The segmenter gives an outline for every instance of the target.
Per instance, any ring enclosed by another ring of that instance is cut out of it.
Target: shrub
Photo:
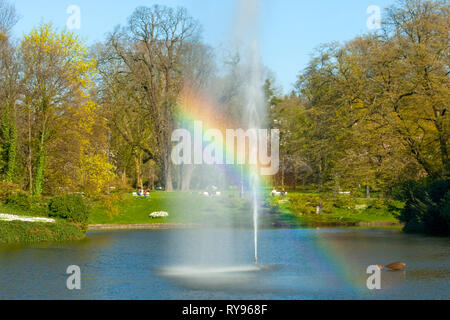
[[[110,218],[113,218],[113,216],[117,216],[120,212],[122,203],[125,199],[124,195],[125,193],[114,192],[106,195],[97,195],[95,199],[96,208],[97,207],[102,208]]]
[[[5,202],[12,194],[16,193],[21,192],[21,188],[18,186],[14,184],[5,182],[0,182],[0,201]]]
[[[333,206],[336,208],[343,209],[353,209],[355,208],[357,204],[353,198],[349,195],[337,195],[333,202]]]
[[[69,194],[62,196],[54,197],[49,204],[49,216],[61,218],[73,223],[80,224],[84,227],[86,226],[89,216],[89,207],[87,203],[81,195]]]
[[[385,210],[389,208],[389,203],[386,201],[382,199],[373,199],[369,201],[368,206],[369,209],[374,209]]]
[[[428,234],[441,235],[450,235],[450,179],[436,181],[425,180],[418,182],[408,182],[403,185],[400,193],[406,201],[405,207],[400,214],[400,220],[406,223],[404,232],[423,232]]]
[[[269,213],[274,214],[281,214],[282,210],[281,211],[281,207],[277,199],[272,199],[266,202],[268,203],[263,207],[267,208]]]
[[[405,206],[405,203],[401,201],[395,200],[388,200],[387,203],[387,210],[397,218],[399,218]]]
[[[46,216],[47,214],[47,206],[45,202],[39,197],[32,196],[26,193],[22,192],[15,192],[10,194],[7,198],[3,200],[4,204],[21,212],[29,214],[41,215]]]
[[[12,193],[5,199],[5,203],[6,205],[20,209],[26,210],[30,210],[33,206],[33,202],[32,197],[26,194],[22,193]]]
[[[317,207],[320,203],[322,206],[322,213],[328,213],[332,212],[332,206],[329,200],[324,198],[317,195],[309,194],[295,194],[289,196],[291,207],[295,212],[302,214],[316,214]]]
[[[64,221],[58,221],[55,223],[32,223],[17,221],[10,222],[2,222],[0,230],[0,244],[16,244],[50,242],[74,241],[83,239],[85,237],[85,233],[79,228]]]

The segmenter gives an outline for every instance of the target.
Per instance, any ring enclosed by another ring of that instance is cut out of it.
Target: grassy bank
[[[129,194],[118,194],[109,196],[101,201],[94,202],[90,212],[88,223],[92,225],[184,224],[212,224],[216,226],[251,227],[253,223],[250,199],[240,199],[238,192],[225,192],[219,197],[210,198],[195,192],[186,193],[176,192],[171,193],[161,192],[152,192],[150,198],[136,198]],[[324,226],[322,227],[368,225],[379,226],[398,223],[396,216],[386,205],[378,200],[352,199],[335,199],[331,202],[326,195],[307,193],[291,193],[286,198],[278,197],[272,198],[267,190],[263,192],[266,196],[260,209],[259,223],[261,228],[308,226]],[[57,223],[0,222],[0,243],[26,243],[71,241],[83,239],[86,233],[80,228],[64,219],[57,218]],[[15,206],[0,205],[0,212],[25,216],[31,215],[36,216],[48,217],[48,211],[39,209],[29,210]],[[319,215],[313,214],[318,199],[328,199],[324,205],[324,212]],[[169,217],[153,219],[149,217],[151,212],[164,211],[169,212]]]
[[[134,198],[130,194],[122,195],[120,199],[107,207],[100,203],[93,207],[89,220],[89,224],[116,224],[120,225],[131,224],[158,224],[162,223],[197,224],[231,225],[236,227],[247,227],[252,225],[252,210],[249,199],[240,199],[238,192],[224,192],[220,197],[211,198],[201,195],[196,192],[185,193],[177,192],[170,193],[160,192],[153,192],[149,198]],[[330,208],[331,204],[327,203],[322,215],[311,214],[315,209],[312,200],[304,199],[297,199],[299,195],[308,197],[312,194],[294,193],[285,198],[272,198],[266,190],[266,197],[260,210],[260,216],[259,220],[261,227],[290,227],[294,226],[341,225],[373,224],[378,225],[398,223],[397,219],[390,209],[383,207],[378,200],[357,200],[355,204],[336,202],[335,205],[350,206],[346,208],[340,208],[336,207]],[[149,214],[158,211],[165,211],[169,213],[169,218],[150,219]],[[351,206],[355,206],[361,209],[356,209]],[[312,197],[321,196],[316,194]]]
[[[299,220],[303,222],[303,224],[310,225],[327,225],[325,224],[334,225],[369,225],[371,224],[375,226],[387,225],[399,223],[398,219],[394,217],[391,213],[378,209],[379,210],[373,209],[361,210],[355,211],[343,209],[337,209],[336,212],[330,214],[312,215],[305,215],[299,216]]]
[[[250,223],[251,219],[249,213],[251,209],[248,201],[244,199],[240,199],[236,193],[231,192],[222,194],[222,196],[213,198],[206,197],[195,192],[188,193],[174,192],[170,193],[162,192],[152,192],[150,198],[136,198],[129,194],[121,195],[121,199],[108,206],[100,202],[95,205],[91,212],[89,220],[89,224],[146,224],[169,223],[191,224],[192,223],[206,223],[210,222],[227,224],[231,222],[238,224],[245,224]],[[148,216],[153,212],[158,212],[163,211],[170,213],[168,218],[159,218],[153,219]]]
[[[398,211],[403,205],[402,203],[379,199],[370,199],[354,198],[344,195],[339,195],[299,192],[290,193],[284,198],[277,197],[270,200],[272,206],[281,208],[281,210],[290,214],[303,225],[308,226],[335,226],[372,225],[377,226],[386,225],[399,224],[398,215]],[[318,203],[322,205],[322,212],[319,214],[316,213]]]
[[[4,221],[0,221],[0,244],[12,244],[19,243],[26,244],[42,242],[56,242],[82,240],[85,236],[85,233],[78,227],[63,221],[58,221],[55,223],[34,223],[15,221],[8,222]]]
[[[228,191],[217,197],[207,197],[196,192],[174,192],[170,193],[162,192],[152,192],[150,198],[134,198],[130,194],[122,195],[122,199],[115,202],[112,207],[106,207],[100,203],[95,206],[90,215],[89,224],[93,225],[102,224],[116,224],[120,225],[129,224],[212,224],[216,226],[251,227],[253,223],[252,210],[250,199],[240,198],[238,192]],[[288,211],[278,207],[274,208],[265,201],[260,210],[260,217],[259,222],[262,227],[268,227],[298,224],[297,218]],[[153,219],[148,216],[153,212],[164,211],[169,213],[169,217]]]
[[[44,242],[57,242],[81,240],[85,237],[85,231],[87,228],[87,222],[88,210],[87,206],[83,206],[84,200],[78,196],[70,196],[46,198],[42,197],[33,197],[23,193],[12,193],[7,196],[3,197],[0,202],[0,213],[18,216],[26,218],[50,218],[56,222],[52,223],[46,223],[39,221],[10,221],[0,220],[0,244],[26,244]]]

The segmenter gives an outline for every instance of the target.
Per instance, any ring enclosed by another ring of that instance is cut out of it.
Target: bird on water
[[[406,266],[406,264],[402,262],[395,262],[390,264],[389,264],[384,267],[380,265],[377,264],[378,269],[381,270],[384,268],[386,268],[394,271],[398,271],[403,270]]]
[[[405,268],[406,266],[406,264],[402,262],[395,262],[390,264],[384,267],[386,267],[387,268],[395,271],[399,271]]]

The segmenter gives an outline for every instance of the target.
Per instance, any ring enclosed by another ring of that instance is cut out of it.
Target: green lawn
[[[130,194],[125,195],[123,200],[115,203],[117,214],[101,206],[97,206],[93,209],[89,222],[91,224],[131,224],[166,223],[213,223],[217,225],[252,226],[252,210],[249,199],[240,199],[237,192],[226,192],[219,197],[211,198],[200,195],[196,192],[185,193],[177,192],[168,193],[164,192],[152,192],[150,198],[135,198]],[[332,213],[317,215],[305,215],[295,211],[291,206],[289,197],[272,199],[269,192],[265,191],[266,197],[260,210],[259,221],[261,226],[266,227],[276,226],[313,225],[317,223],[347,223],[370,222],[398,222],[392,213],[385,209],[372,209],[354,210],[334,208]],[[169,213],[169,218],[150,219],[149,214],[157,211],[165,211]]]
[[[335,223],[342,222],[347,223],[370,222],[392,222],[394,223],[399,221],[392,214],[384,210],[377,209],[373,209],[359,210],[355,211],[343,209],[336,208],[334,213],[329,214],[313,215],[303,215],[298,218],[307,223]]]
[[[250,199],[240,199],[238,192],[224,192],[220,197],[209,198],[196,192],[185,193],[177,192],[168,193],[164,192],[152,192],[150,198],[135,198],[130,193],[116,198],[121,200],[114,201],[111,209],[107,209],[104,202],[94,202],[88,224],[135,224],[176,223],[185,224],[196,223],[249,228],[253,225],[252,209]],[[388,209],[352,209],[332,208],[329,212],[320,215],[299,213],[294,206],[292,200],[298,193],[289,194],[286,198],[271,198],[270,191],[264,190],[266,196],[259,209],[259,224],[261,228],[304,226],[336,226],[362,222],[399,222]],[[47,241],[54,241],[77,240],[84,237],[84,231],[62,220],[58,220],[57,224],[28,223],[24,222],[0,222],[0,243],[27,243]],[[41,208],[29,211],[19,208],[2,205],[0,209],[0,213],[5,213],[30,216],[45,216],[45,211]],[[153,219],[148,216],[155,211],[167,211],[170,217]],[[364,199],[355,199],[356,203],[364,203]],[[322,196],[310,193],[306,195]]]
[[[136,198],[129,194],[125,195],[123,200],[116,203],[118,213],[114,213],[103,206],[96,206],[93,210],[89,222],[91,224],[135,224],[158,223],[194,223],[214,221],[214,222],[221,221],[225,223],[235,220],[246,220],[247,212],[251,212],[248,202],[239,198],[234,192],[226,193],[219,197],[209,198],[194,192],[190,193],[172,192],[173,193],[159,192],[152,192],[149,198]],[[169,217],[153,219],[149,217],[150,213],[159,211],[164,211],[169,213]]]
[[[165,223],[211,223],[225,226],[229,225],[247,227],[252,226],[252,208],[249,199],[241,199],[236,191],[225,192],[219,197],[212,198],[193,192],[184,193],[180,192],[166,193],[168,192],[154,191],[149,198],[135,198],[129,193],[115,198],[120,199],[112,202],[113,209],[105,207],[104,202],[94,202],[88,224],[142,224]],[[371,208],[362,210],[334,208],[330,212],[319,215],[311,214],[303,214],[292,206],[292,198],[298,195],[322,196],[317,193],[289,193],[287,198],[271,198],[269,189],[262,191],[266,196],[259,211],[260,213],[259,222],[262,227],[275,227],[338,223],[379,222],[398,222],[391,212],[386,209],[377,209]],[[0,209],[0,213],[6,213],[31,216],[45,216],[44,211],[40,210],[30,212],[24,209],[2,205]],[[169,217],[154,219],[149,217],[151,212],[164,211],[169,212]],[[357,203],[365,203],[364,199],[358,199]]]
[[[330,195],[311,192],[290,192],[286,198],[273,199],[272,201],[286,212],[288,212],[296,217],[300,223],[304,225],[327,224],[336,224],[343,223],[341,224],[364,223],[395,223],[399,222],[395,215],[387,207],[377,208],[370,207],[370,204],[374,202],[380,202],[380,199],[365,199],[359,198],[350,200],[350,204],[351,208],[343,208],[335,207],[330,200],[326,200],[323,202],[329,201],[326,207],[326,211],[319,215],[315,214],[315,210],[316,202],[312,202],[309,208],[311,210],[309,214],[302,212],[292,204],[292,199],[299,196],[323,199],[330,199]],[[395,202],[396,206],[402,206],[401,203]]]

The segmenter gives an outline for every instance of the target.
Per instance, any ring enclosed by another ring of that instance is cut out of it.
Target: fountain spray
[[[255,264],[258,264],[258,212],[257,199],[256,188],[254,188],[253,193],[253,215],[254,235],[254,252]]]
[[[237,46],[241,48],[245,54],[245,82],[244,92],[245,104],[244,108],[245,112],[245,125],[250,129],[259,129],[264,127],[265,115],[265,103],[263,87],[263,75],[259,52],[259,37],[260,23],[259,18],[260,4],[260,0],[240,0],[237,9],[237,16],[236,27],[234,36]],[[254,168],[249,167],[250,173],[250,191],[253,210],[254,242],[254,260],[256,265],[258,262],[258,200],[259,175],[257,166]]]
[[[247,90],[247,101],[248,123],[249,129],[258,129],[262,127],[262,119],[261,115],[264,111],[264,95],[261,83],[262,77],[260,64],[259,62],[258,47],[255,41],[249,52],[251,64],[250,67],[250,77]],[[253,210],[254,242],[254,254],[255,264],[258,263],[258,201],[259,176],[258,165],[253,168],[249,168],[252,172],[251,177],[252,175],[250,188],[251,187]]]

